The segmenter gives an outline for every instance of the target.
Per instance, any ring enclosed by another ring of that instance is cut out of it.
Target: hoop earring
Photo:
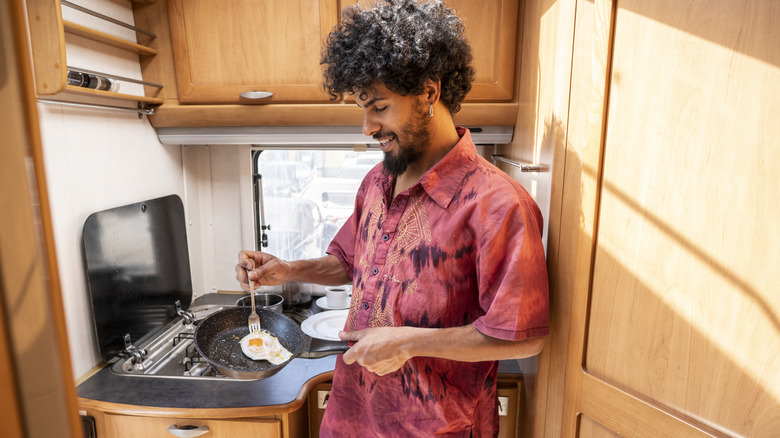
[[[433,108],[431,104],[429,107],[429,117],[433,118]]]

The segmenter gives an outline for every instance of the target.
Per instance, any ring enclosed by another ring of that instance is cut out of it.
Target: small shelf
[[[157,50],[141,44],[63,19],[61,7],[68,7],[97,18],[111,24],[131,30],[151,40],[156,38],[156,34],[108,16],[96,12],[65,0],[26,0],[33,57],[33,65],[37,96],[40,98],[60,95],[59,101],[66,102],[67,96],[86,96],[110,98],[127,102],[136,102],[140,108],[162,105],[163,98],[120,93],[68,85],[67,72],[71,68],[67,63],[65,34],[75,35],[145,57],[157,56]],[[117,80],[151,86],[159,89],[153,94],[158,95],[162,85],[147,83],[139,80],[117,76],[109,73],[94,72],[81,68],[76,68],[78,72],[94,74]]]
[[[134,95],[118,93],[74,86],[66,85],[63,91],[65,93],[93,96],[108,97],[122,100],[135,101],[151,105],[159,105],[163,103],[163,99],[159,98]]]
[[[157,55],[157,50],[126,40],[65,20],[63,20],[63,24],[65,33],[79,36],[140,55],[153,56]]]

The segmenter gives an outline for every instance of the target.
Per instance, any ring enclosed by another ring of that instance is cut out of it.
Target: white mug
[[[330,287],[326,287],[326,300],[328,307],[340,309],[348,307],[350,296],[349,297],[350,288],[347,286],[334,286]]]

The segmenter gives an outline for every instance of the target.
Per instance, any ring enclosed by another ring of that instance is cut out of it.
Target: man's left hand
[[[343,361],[347,364],[357,363],[377,375],[385,375],[400,369],[411,356],[407,348],[409,337],[409,329],[414,330],[414,328],[406,327],[378,327],[346,332],[339,332],[340,340],[355,342],[343,356]]]

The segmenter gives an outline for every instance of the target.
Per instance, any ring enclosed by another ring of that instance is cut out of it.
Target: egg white
[[[266,332],[257,332],[248,334],[240,342],[243,353],[252,360],[266,360],[274,365],[278,365],[286,361],[291,358],[292,354],[280,344],[277,338]]]

